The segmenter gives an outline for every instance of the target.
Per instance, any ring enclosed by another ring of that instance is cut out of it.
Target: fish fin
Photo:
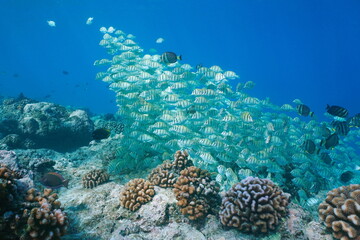
[[[177,57],[178,60],[182,60],[182,55],[180,55],[178,56]]]
[[[69,179],[65,180],[63,182],[64,187],[68,188]]]

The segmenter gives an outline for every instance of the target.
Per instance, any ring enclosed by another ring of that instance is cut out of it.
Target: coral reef
[[[269,179],[261,179],[252,177],[248,177],[232,187],[225,195],[222,200],[222,204],[220,212],[220,219],[222,224],[229,227],[233,227],[238,229],[241,231],[257,234],[270,232],[270,230],[274,230],[279,223],[281,217],[286,216],[286,206],[288,205],[289,195],[285,193]]]
[[[172,163],[168,160],[164,161],[163,164],[160,165],[153,169],[151,173],[148,177],[149,181],[153,183],[155,185],[162,187],[173,187],[179,176],[181,171],[187,167],[192,166],[192,162],[189,158],[188,160],[189,155],[188,155],[187,151],[182,151],[178,150],[174,155],[174,159]]]
[[[148,202],[152,199],[155,194],[155,192],[154,185],[144,179],[138,178],[132,180],[125,185],[125,189],[120,193],[120,202],[121,206],[126,208],[132,211],[136,211],[137,210],[144,204]]]
[[[179,174],[174,173],[173,168],[174,170],[174,165],[169,161],[165,161],[165,162],[154,169],[152,171],[148,177],[148,180],[155,185],[166,188],[169,187],[173,187],[177,179],[178,175]]]
[[[84,188],[93,188],[99,185],[108,181],[109,179],[109,175],[105,170],[101,170],[95,169],[97,170],[93,170],[84,175],[82,179],[82,183]]]
[[[56,193],[52,193],[52,189],[45,189],[42,195],[34,189],[29,189],[27,193],[26,200],[29,202],[37,202],[40,206],[32,208],[30,212],[25,211],[24,215],[26,214],[28,215],[27,222],[28,226],[26,231],[25,238],[36,240],[37,239],[60,239],[61,236],[65,235],[69,224],[66,214],[60,207],[61,204]]]
[[[194,220],[202,218],[206,216],[211,209],[216,203],[219,198],[218,194],[219,190],[218,184],[213,180],[211,180],[209,171],[204,170],[200,169],[194,166],[190,166],[182,171],[177,181],[174,185],[174,192],[177,200],[178,200],[177,204],[180,208],[181,213],[187,216],[190,220]]]
[[[0,164],[0,203],[1,201],[0,210],[0,214],[4,213],[5,211],[14,207],[16,194],[17,194],[17,188],[15,183],[15,179],[21,177],[16,172],[9,169],[6,165],[2,164]]]
[[[360,184],[351,184],[353,185],[344,186],[334,189],[328,192],[325,201],[320,204],[318,208],[320,219],[324,221],[326,227],[332,231],[334,237],[341,240],[360,239]]]
[[[91,133],[94,127],[93,123],[85,111],[81,110],[70,111],[63,107],[52,103],[44,102],[33,102],[22,97],[21,99],[12,99],[8,101],[4,101],[3,105],[0,105],[0,113],[2,113],[0,120],[0,133],[4,136],[0,143],[5,148],[13,149],[18,148],[49,148],[61,151],[71,150],[75,148],[88,144],[91,140]],[[15,110],[14,112],[8,112]]]

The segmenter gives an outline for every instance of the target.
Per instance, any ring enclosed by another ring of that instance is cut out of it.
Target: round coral
[[[174,192],[178,201],[177,204],[180,208],[181,213],[188,217],[190,220],[194,220],[202,218],[206,216],[210,210],[213,205],[215,205],[218,198],[219,187],[217,183],[210,178],[210,173],[194,166],[191,166],[181,171],[181,174],[178,179],[174,186]]]
[[[102,170],[93,170],[83,176],[82,181],[84,189],[85,188],[93,188],[99,185],[108,181],[109,179],[109,175],[106,171]]]
[[[173,169],[174,165],[167,161],[162,164],[157,167],[158,168],[153,169],[148,178],[150,182],[154,184],[155,185],[166,188],[169,187],[173,187],[177,179],[178,174],[174,173]]]
[[[290,195],[284,192],[270,180],[251,177],[247,177],[247,178],[236,184],[227,192],[222,200],[222,204],[220,212],[220,219],[222,224],[229,227],[233,227],[245,232],[257,234],[260,233],[266,233],[270,230],[274,230],[278,224],[281,217],[286,215],[286,207],[288,204]]]
[[[132,211],[136,211],[137,210],[144,204],[152,200],[152,199],[155,194],[154,185],[145,179],[138,178],[132,180],[125,185],[125,189],[120,193],[120,202],[121,206],[126,208]]]
[[[327,228],[331,230],[335,238],[343,240],[348,240],[352,239],[356,240],[360,239],[360,184],[354,184],[352,185],[339,187],[328,192],[325,201],[320,204],[318,210],[320,218],[323,220]]]

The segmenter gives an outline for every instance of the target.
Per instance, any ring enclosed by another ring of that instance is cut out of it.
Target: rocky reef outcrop
[[[35,102],[27,98],[23,97],[22,98],[6,99],[0,107],[0,135],[2,138],[0,141],[0,147],[4,149],[31,148],[47,148],[62,151],[66,151],[75,149],[80,146],[87,145],[91,140],[91,134],[94,128],[94,125],[89,116],[85,111],[81,110],[72,111],[54,103],[42,102]]]

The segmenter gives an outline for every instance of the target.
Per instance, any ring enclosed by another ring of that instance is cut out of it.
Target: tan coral
[[[343,240],[348,240],[352,239],[356,240],[360,240],[360,184],[354,184],[352,185],[339,187],[328,192],[325,201],[320,204],[318,208],[319,216],[324,222],[327,228],[331,230],[335,238]]]
[[[173,187],[177,179],[178,174],[177,174],[173,171],[174,165],[169,162],[170,161],[165,161],[165,162],[154,169],[152,171],[148,177],[148,180],[155,185],[166,188],[169,187]]]
[[[173,164],[174,164],[174,168],[178,170],[179,172],[187,167],[191,166],[193,165],[191,160],[189,158],[188,160],[189,154],[188,155],[187,151],[182,151],[178,150],[174,155],[174,159]]]
[[[109,179],[109,175],[106,171],[102,170],[92,170],[83,176],[82,181],[84,189],[85,188],[93,188],[99,185],[108,181]]]
[[[57,200],[59,196],[51,190],[53,189],[45,189],[42,195],[33,188],[28,190],[26,198],[29,202],[33,204],[37,204],[37,207],[32,208],[30,212],[26,209],[23,214],[23,216],[28,216],[27,221],[28,227],[26,233],[26,237],[34,240],[41,239],[60,239],[60,237],[66,234],[67,228],[69,223],[66,214],[60,207],[61,203]]]
[[[137,210],[144,204],[152,200],[152,199],[155,194],[154,185],[150,182],[144,179],[138,178],[132,180],[126,184],[124,189],[120,194],[120,205],[132,211],[136,211]]]
[[[174,159],[172,163],[171,164],[170,160],[164,161],[165,162],[154,169],[153,169],[151,173],[148,177],[149,181],[153,183],[155,185],[166,188],[169,187],[173,187],[179,176],[181,171],[187,167],[192,166],[192,161],[188,158],[189,156],[187,152],[186,151],[182,151],[178,150],[174,155]]]
[[[221,222],[225,226],[237,228],[241,231],[257,234],[258,233],[266,233],[271,230],[275,229],[279,222],[281,217],[286,215],[286,207],[288,204],[289,198],[289,194],[284,193],[279,187],[274,184],[271,180],[249,177],[236,184],[227,192],[222,200],[222,206],[219,214]]]
[[[215,181],[211,180],[209,172],[205,170],[200,169],[194,166],[191,166],[181,171],[181,175],[178,179],[174,186],[174,192],[178,201],[177,204],[180,208],[181,213],[188,217],[190,220],[194,220],[202,218],[206,216],[211,208],[215,203],[218,199],[219,186],[217,185]]]

